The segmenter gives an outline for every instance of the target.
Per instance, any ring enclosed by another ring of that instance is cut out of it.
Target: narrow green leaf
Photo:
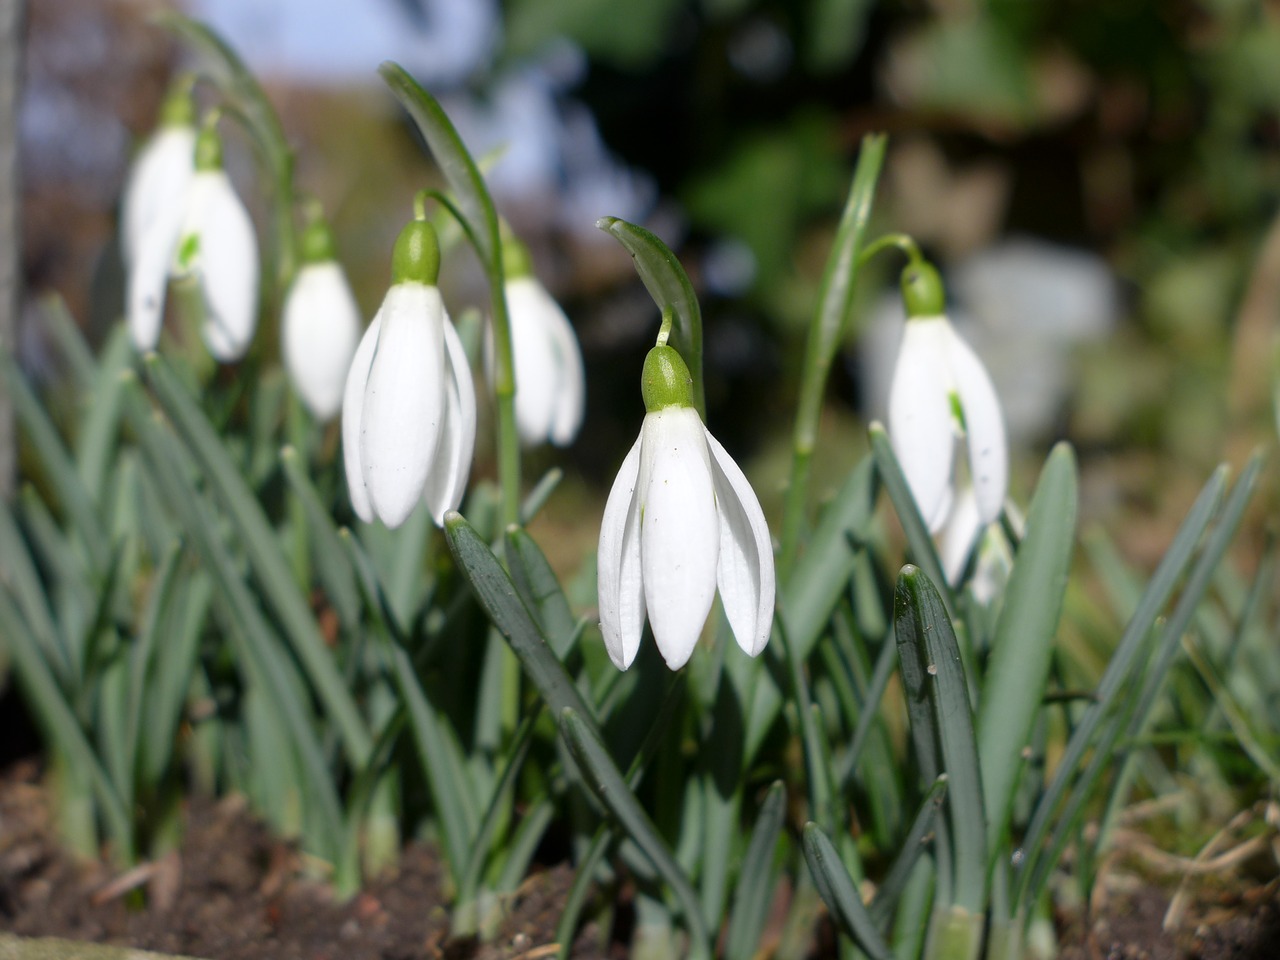
[[[116,327],[104,350],[87,395],[88,401],[77,439],[76,454],[81,482],[90,495],[100,502],[117,440],[123,401],[123,386],[120,375],[132,366],[134,354],[127,328],[122,325]]]
[[[44,322],[44,328],[50,333],[67,365],[77,388],[87,390],[92,387],[97,369],[97,362],[81,328],[60,294],[50,293],[39,298],[40,317]]]
[[[914,562],[928,577],[940,594],[949,618],[953,616],[956,608],[932,538],[911,492],[883,426],[874,422],[868,432],[878,476],[885,488],[903,529]]]
[[[352,697],[341,676],[305,598],[294,580],[288,563],[264,510],[229,456],[213,428],[161,357],[153,353],[146,358],[146,369],[158,399],[206,473],[206,477],[234,523],[268,602],[279,616],[294,649],[338,729],[351,761],[362,765],[370,747],[369,735]]]
[[[703,340],[700,307],[693,286],[675,254],[654,234],[644,228],[615,217],[603,217],[597,221],[597,227],[615,237],[632,256],[638,274],[662,314],[670,312],[674,320],[670,342],[684,360],[692,376],[694,405],[705,421],[706,414],[702,364]]]
[[[462,750],[454,732],[441,720],[422,687],[412,660],[397,638],[385,612],[385,598],[381,597],[371,562],[356,539],[345,529],[339,535],[355,570],[366,608],[373,618],[373,628],[391,668],[391,673],[409,718],[409,724],[440,823],[442,842],[455,882],[459,880],[468,861],[468,852],[479,823],[478,802],[472,794]]]
[[[360,597],[354,571],[330,514],[321,500],[296,449],[290,446],[281,451],[280,458],[287,481],[302,505],[307,522],[312,554],[316,567],[329,599],[347,630],[356,631],[360,625]]]
[[[644,854],[671,889],[680,903],[690,935],[689,957],[710,958],[711,939],[703,919],[701,906],[687,877],[658,833],[639,802],[627,786],[594,727],[570,706],[560,711],[560,728],[574,758],[587,775],[586,780],[599,801],[613,814],[628,836]]]
[[[533,612],[554,653],[561,661],[565,658],[577,633],[576,624],[558,579],[540,548],[530,535],[520,527],[512,527],[507,530],[504,542],[505,552],[513,581],[528,609]]]
[[[908,656],[915,654],[922,675],[916,681],[931,703],[930,719],[948,781],[948,805],[954,858],[952,896],[954,905],[974,914],[984,913],[986,902],[985,816],[979,765],[974,737],[967,683],[955,634],[936,588],[920,570],[909,565],[900,574],[895,594],[895,623],[905,682]]]
[[[8,393],[13,403],[16,417],[26,432],[73,526],[85,543],[94,572],[104,571],[110,562],[110,547],[105,533],[91,499],[57,430],[43,406],[24,378],[7,349],[0,349],[0,384]]]
[[[37,715],[52,741],[90,782],[106,826],[116,846],[113,854],[121,863],[131,863],[135,855],[133,829],[126,808],[43,659],[38,644],[27,629],[5,590],[0,590],[0,630],[18,677],[26,691],[28,702]]]
[[[48,597],[34,562],[16,523],[3,498],[0,498],[0,589],[6,589],[12,593],[37,645],[42,660],[50,666],[61,689],[73,689],[78,682],[80,663],[72,659],[66,643],[55,625],[53,614],[48,605]]]
[[[977,738],[984,797],[988,811],[987,850],[993,858],[1003,846],[1024,761],[1023,754],[1043,699],[1071,563],[1077,505],[1077,485],[1074,453],[1067,444],[1058,444],[1050,455],[1028,512],[1025,535],[1019,547],[997,624],[977,718]]]
[[[379,66],[379,73],[418,127],[448,183],[465,218],[466,224],[487,267],[500,264],[501,255],[498,219],[492,201],[479,170],[452,123],[436,99],[426,91],[400,65],[387,60]]]
[[[930,834],[946,796],[947,779],[945,775],[937,778],[924,799],[907,833],[900,844],[898,853],[869,905],[869,912],[878,925],[883,925],[893,913],[919,860],[925,852],[930,840]]]
[[[816,823],[808,822],[803,829],[803,853],[820,895],[842,931],[848,936],[873,960],[893,960],[893,953],[885,942],[875,922],[862,902],[852,879],[840,860],[834,844]]]
[[[536,517],[559,484],[563,477],[563,471],[558,467],[553,467],[547,471],[534,487],[526,496],[520,508],[521,523],[527,525]]]
[[[866,542],[874,515],[876,475],[871,458],[867,456],[852,470],[835,498],[823,512],[808,547],[780,592],[779,611],[789,642],[794,645],[801,660],[806,660],[829,622],[834,609],[846,593],[857,553],[854,543]],[[783,705],[782,692],[769,674],[761,670],[750,705],[745,738],[744,763],[749,766]]]
[[[581,913],[600,867],[615,835],[613,829],[602,826],[597,831],[578,866],[577,872],[563,904],[556,929],[556,942],[560,945],[556,960],[568,960]]]
[[[1104,719],[1111,715],[1115,700],[1132,682],[1131,669],[1157,616],[1185,571],[1204,532],[1216,512],[1226,481],[1226,467],[1219,467],[1202,490],[1148,584],[1097,686],[1093,700],[1086,708],[1067,744],[1054,776],[1037,803],[1020,850],[1021,864],[1015,879],[1014,912],[1025,911],[1038,899],[1042,883],[1053,863],[1053,856],[1042,864],[1045,854],[1042,845],[1059,804],[1081,767],[1081,763]]]
[[[225,621],[250,683],[274,692],[271,702],[279,714],[279,723],[288,730],[307,774],[306,799],[315,803],[326,828],[317,839],[317,853],[336,857],[341,844],[341,814],[335,786],[309,716],[310,707],[292,694],[291,663],[278,648],[279,643],[249,591],[242,572],[217,534],[220,524],[204,498],[194,488],[179,459],[180,443],[164,432],[148,408],[135,378],[129,377],[126,394],[126,415],[143,448],[146,462],[172,513],[178,518],[225,602],[214,606],[215,612]]]
[[[728,960],[751,960],[757,955],[777,877],[775,862],[776,848],[786,815],[786,789],[782,781],[775,781],[771,786],[759,811],[748,847],[740,869],[728,931],[725,955]]]

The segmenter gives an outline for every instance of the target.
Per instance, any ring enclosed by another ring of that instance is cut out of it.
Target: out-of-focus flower
[[[378,312],[360,342],[348,372],[343,400],[342,429],[346,475],[353,508],[366,523],[380,518],[388,527],[400,526],[423,497],[439,526],[445,512],[460,505],[471,465],[476,430],[476,405],[474,387],[465,352],[447,315],[437,286],[439,251],[434,229],[424,220],[414,220],[400,233],[393,256],[393,282]]]
[[[314,416],[320,420],[330,420],[340,409],[347,375],[360,335],[359,309],[342,268],[335,259],[332,233],[322,217],[317,216],[307,227],[301,239],[301,266],[291,285],[284,304],[281,335],[284,361],[295,388]]]
[[[504,245],[506,276],[505,294],[508,308],[516,386],[515,407],[518,433],[523,444],[531,446],[549,441],[558,446],[568,446],[581,428],[585,405],[585,375],[582,357],[572,326],[562,309],[532,274],[527,251],[517,241],[509,240]]]
[[[136,154],[126,180],[121,202],[120,237],[122,256],[126,265],[131,265],[136,259],[143,236],[158,218],[167,217],[171,223],[170,231],[175,239],[179,227],[185,191],[194,171],[194,153],[196,136],[190,78],[183,78],[172,87],[162,106],[158,128]]]
[[[153,350],[158,340],[164,312],[166,288],[169,278],[190,280],[195,286],[202,312],[202,335],[212,355],[222,363],[240,359],[247,350],[256,328],[259,272],[257,244],[251,220],[222,167],[222,144],[211,122],[195,136],[194,170],[177,204],[178,216],[158,211],[143,227],[137,239],[136,257],[130,264],[127,285],[127,315],[132,338],[138,350]]]
[[[931,532],[940,531],[955,505],[958,467],[957,445],[964,448],[969,480],[973,487],[978,521],[986,525],[1000,516],[1006,490],[1008,450],[1002,414],[994,387],[980,360],[957,334],[945,314],[941,281],[933,267],[922,261],[910,264],[903,273],[902,286],[908,316],[890,390],[888,415],[890,440],[920,511]]]
[[[646,357],[641,385],[647,412],[639,437],[622,464],[605,507],[598,551],[599,606],[602,632],[610,658],[621,670],[629,667],[637,654],[647,614],[658,647],[670,669],[678,669],[690,659],[718,588],[737,644],[752,657],[762,652],[771,632],[775,593],[775,576],[771,539],[758,499],[739,467],[704,426],[692,402],[692,381],[686,364],[674,349],[660,342]]]

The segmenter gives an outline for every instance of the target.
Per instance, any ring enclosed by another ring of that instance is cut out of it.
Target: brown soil
[[[56,846],[43,789],[33,782],[34,766],[24,765],[0,780],[0,930],[27,936],[56,936],[222,960],[509,960],[554,957],[554,929],[573,874],[567,866],[535,872],[514,896],[498,937],[489,943],[452,939],[441,887],[440,864],[429,848],[414,844],[406,850],[397,874],[379,879],[347,903],[335,901],[323,883],[306,877],[306,860],[287,844],[270,837],[235,798],[218,803],[192,802],[180,854],[136,873],[139,885],[102,865],[77,863]],[[599,942],[599,929],[588,923],[576,941],[572,957],[590,960],[612,956]]]
[[[26,763],[0,779],[0,930],[21,935],[87,940],[220,960],[534,960],[555,956],[554,929],[573,874],[566,865],[535,871],[511,900],[498,937],[488,943],[450,938],[449,915],[443,903],[439,861],[427,846],[410,845],[396,874],[378,880],[349,902],[336,902],[322,882],[307,877],[307,860],[288,844],[271,838],[237,800],[191,803],[184,842],[179,854],[126,877],[101,865],[77,863],[56,846],[43,789],[34,782],[35,766]],[[1280,960],[1280,898],[1273,884],[1215,896],[1189,912],[1183,930],[1172,935],[1161,928],[1169,898],[1157,886],[1112,901],[1087,933],[1078,917],[1063,923],[1063,960]],[[599,929],[590,923],[579,933],[571,956],[587,960],[626,957],[623,945],[603,943]],[[836,955],[830,939],[819,929],[814,956]]]

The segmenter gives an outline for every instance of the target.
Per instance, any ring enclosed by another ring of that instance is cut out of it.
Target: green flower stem
[[[778,570],[780,579],[785,581],[795,563],[804,521],[812,457],[816,442],[826,384],[832,362],[844,338],[856,283],[857,270],[863,258],[859,254],[887,145],[887,138],[880,134],[864,137],[847,204],[843,212],[835,243],[824,273],[817,312],[810,326],[793,437],[792,467],[785,500]]]
[[[499,256],[494,259],[488,271],[493,311],[492,318],[494,342],[494,387],[497,410],[498,469],[502,496],[503,511],[502,516],[505,525],[520,524],[520,455],[514,403],[516,387],[509,317],[505,296],[505,285],[501,260]]]

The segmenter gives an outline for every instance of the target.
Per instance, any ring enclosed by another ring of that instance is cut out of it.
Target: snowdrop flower
[[[259,272],[257,245],[252,222],[222,167],[222,143],[211,122],[197,135],[194,150],[194,171],[183,194],[179,216],[157,215],[141,234],[136,262],[130,268],[127,293],[128,321],[135,345],[142,351],[155,348],[163,319],[166,286],[170,277],[194,282],[203,314],[202,335],[212,355],[222,363],[240,359],[248,349],[256,326]]]
[[[691,657],[718,588],[729,623],[740,648],[753,657],[762,651],[770,635],[775,600],[775,576],[771,540],[759,502],[741,470],[704,426],[692,402],[692,379],[682,357],[660,337],[644,364],[642,388],[647,413],[638,439],[623,462],[605,507],[598,551],[599,606],[602,632],[609,656],[620,669],[628,669],[637,653],[647,614],[658,647],[671,670],[680,669]]]
[[[381,520],[390,528],[401,524],[424,497],[438,526],[445,512],[460,505],[471,465],[476,427],[476,399],[467,357],[447,315],[437,286],[439,251],[434,229],[424,220],[414,220],[400,233],[393,255],[393,282],[377,314],[361,340],[348,372],[343,400],[342,423],[345,470],[353,507],[363,521]]]
[[[944,299],[940,277],[931,265],[916,260],[903,271],[902,286],[908,316],[890,390],[888,415],[890,440],[920,511],[931,532],[937,533],[946,523],[956,504],[958,444],[964,448],[969,481],[972,485],[978,524],[985,525],[1000,517],[1007,485],[1007,444],[1003,418],[994,387],[980,360],[957,334],[943,311]]]
[[[194,171],[194,151],[196,136],[190,77],[176,82],[162,105],[158,129],[138,151],[127,177],[121,201],[120,237],[122,257],[127,267],[135,262],[144,235],[158,218],[168,217],[171,222],[170,230],[175,242],[186,188]]]
[[[345,382],[360,334],[359,309],[341,266],[335,261],[333,235],[321,216],[317,216],[304,230],[301,241],[301,266],[291,285],[284,304],[282,323],[282,347],[285,364],[295,388],[311,412],[318,420],[327,421],[337,413],[341,405]]]
[[[523,444],[531,446],[549,441],[558,446],[567,446],[576,436],[582,424],[585,404],[585,376],[582,356],[572,327],[564,312],[531,272],[528,254],[522,244],[509,239],[503,246],[506,277],[505,294],[508,308],[516,385],[515,408],[518,433]]]

